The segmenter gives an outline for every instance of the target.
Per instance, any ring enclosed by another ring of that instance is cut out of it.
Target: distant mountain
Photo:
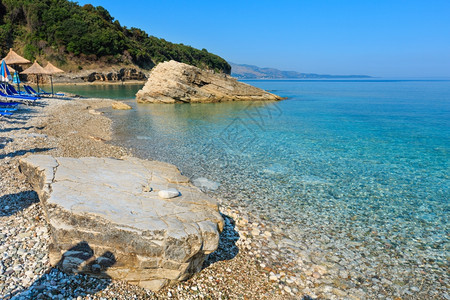
[[[351,78],[371,78],[371,76],[363,75],[332,75],[308,73],[301,73],[293,71],[284,71],[273,68],[262,68],[252,65],[240,64],[236,64],[229,62],[231,66],[231,75],[239,79],[292,79],[296,78],[313,79],[328,79]]]

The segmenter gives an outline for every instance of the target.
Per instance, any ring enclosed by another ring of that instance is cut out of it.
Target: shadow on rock
[[[70,299],[95,294],[107,288],[111,283],[111,277],[106,274],[106,270],[115,264],[116,260],[113,254],[108,251],[97,257],[94,256],[94,252],[87,242],[82,241],[65,252],[55,268],[35,281],[27,290],[15,295],[9,295],[9,299]]]
[[[25,191],[13,194],[4,195],[0,197],[0,217],[6,216],[10,216],[15,214],[18,212],[27,208],[33,204],[39,202],[38,194],[34,191],[30,190],[29,191]]]
[[[203,265],[203,269],[209,267],[210,265],[220,261],[229,260],[233,259],[238,253],[239,249],[236,245],[236,241],[239,240],[239,233],[235,229],[235,221],[230,217],[226,215],[222,214],[224,221],[224,228],[221,234],[220,233],[219,244],[217,250],[209,255],[206,259]]]
[[[49,151],[55,149],[53,148],[32,148],[34,149],[24,150],[19,150],[5,154],[1,154],[0,157],[0,159],[3,159],[7,157],[13,158],[13,157],[25,155],[27,153],[35,153]]]

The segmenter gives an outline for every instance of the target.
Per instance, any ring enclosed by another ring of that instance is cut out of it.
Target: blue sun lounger
[[[20,104],[19,102],[6,102],[0,101],[0,107],[14,107]]]
[[[4,111],[8,112],[15,111],[18,109],[15,107],[0,107],[0,111]]]
[[[30,96],[34,96],[29,93],[24,91],[22,91],[18,92],[14,87],[13,85],[8,84],[7,87],[7,91],[9,91],[9,93],[7,94],[17,95]]]
[[[42,92],[39,94],[52,95],[51,93],[47,92],[41,88],[39,86],[39,90]],[[65,94],[61,93],[54,93],[53,95],[61,96],[65,96]]]
[[[31,86],[27,85],[23,85],[24,88],[28,94],[35,96],[43,95],[45,93],[39,93],[34,90]]]
[[[17,92],[13,86],[8,84],[7,84],[3,86],[3,88],[6,94],[12,96],[19,96],[32,97],[36,97],[28,92],[20,92],[22,93]]]
[[[0,90],[0,96],[2,97],[16,99],[28,101],[30,103],[32,101],[34,101],[40,98],[37,97],[21,95],[8,95],[4,93],[4,92]]]
[[[13,112],[17,110],[16,106],[11,106],[9,107],[0,107],[0,115],[3,115],[8,116],[13,115]]]

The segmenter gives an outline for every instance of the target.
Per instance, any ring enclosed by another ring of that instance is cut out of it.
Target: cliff
[[[273,101],[282,99],[281,97],[244,83],[238,81],[234,78],[228,75],[222,73],[218,74],[210,71],[200,69],[196,67],[174,61],[169,61],[157,65],[150,73],[149,79],[143,88],[136,94],[138,103],[170,103],[211,102],[234,101],[265,100]]]

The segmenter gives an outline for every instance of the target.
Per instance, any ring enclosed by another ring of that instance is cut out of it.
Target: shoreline
[[[18,159],[31,153],[48,154],[55,156],[79,157],[83,156],[110,157],[118,158],[131,155],[132,150],[123,148],[110,144],[112,133],[111,125],[113,121],[103,115],[100,110],[108,109],[115,100],[94,98],[70,100],[40,99],[40,106],[24,106],[10,118],[1,118],[0,138],[4,145],[0,149],[0,170],[2,174],[0,201],[2,208],[0,213],[2,241],[0,252],[6,251],[2,261],[1,275],[7,273],[9,277],[0,277],[0,295],[6,299],[14,295],[32,298],[46,283],[60,285],[75,277],[89,290],[99,280],[80,275],[66,275],[56,270],[50,270],[48,262],[48,230],[37,197],[18,169]],[[221,202],[220,210],[225,216],[230,230],[237,229],[239,239],[235,245],[228,240],[225,233],[215,257],[217,262],[209,261],[210,265],[190,279],[177,285],[165,288],[156,294],[121,282],[111,282],[106,288],[91,294],[84,292],[79,294],[68,292],[73,298],[80,296],[85,299],[109,297],[112,292],[117,299],[128,299],[132,294],[140,298],[152,297],[165,298],[175,297],[189,299],[201,297],[216,297],[259,299],[282,299],[297,298],[304,294],[297,287],[294,277],[283,271],[293,267],[289,265],[278,268],[264,263],[262,258],[275,256],[277,246],[272,239],[272,233],[264,229],[264,224],[257,222],[255,217],[237,211]],[[24,254],[33,263],[29,265],[19,257],[10,261],[17,253]],[[234,246],[239,249],[235,257],[228,256]],[[28,215],[33,215],[35,219],[29,220]],[[37,264],[35,257],[42,257]],[[273,249],[267,247],[270,242]]]
[[[74,85],[74,86],[81,85],[131,85],[135,85],[140,84],[144,85],[147,81],[148,80],[127,80],[125,81],[107,81],[79,82],[75,81],[69,82],[54,82],[53,85],[55,86]],[[44,86],[49,85],[51,84],[44,84]]]
[[[418,299],[426,295],[431,299],[440,299],[439,295],[447,295],[444,290],[446,279],[445,274],[439,272],[427,274],[424,267],[397,257],[389,257],[396,253],[388,251],[381,245],[376,249],[386,261],[376,261],[371,251],[364,243],[343,238],[332,240],[325,236],[325,242],[308,237],[292,240],[286,234],[286,226],[265,219],[263,215],[230,199],[221,199],[221,193],[215,196],[227,222],[225,234],[221,235],[221,244],[216,256],[206,268],[189,280],[155,293],[117,281],[107,283],[105,287],[99,290],[94,287],[106,284],[94,279],[81,276],[65,275],[58,271],[48,269],[48,230],[37,197],[16,167],[18,159],[31,153],[37,153],[76,157],[84,156],[111,157],[133,156],[133,149],[114,145],[113,134],[114,118],[107,118],[108,111],[112,111],[111,104],[117,100],[87,98],[68,100],[46,98],[39,100],[36,106],[24,106],[12,117],[0,117],[0,170],[2,177],[0,184],[0,254],[4,253],[0,265],[0,298],[9,299],[9,293],[17,293],[27,299],[35,299],[33,292],[67,289],[66,295],[90,299],[113,298],[122,299],[173,298],[194,299],[202,297],[242,299],[298,299],[304,297],[323,299],[370,299],[382,296],[393,299]],[[300,232],[314,231],[322,234],[320,227],[297,226]],[[232,241],[235,233],[240,237],[237,241]],[[342,252],[335,252],[335,243]],[[401,275],[404,270],[409,271],[408,275]],[[377,231],[371,230],[370,235],[376,235]],[[234,257],[233,253],[237,248],[239,253]],[[66,288],[67,282],[74,283]]]

